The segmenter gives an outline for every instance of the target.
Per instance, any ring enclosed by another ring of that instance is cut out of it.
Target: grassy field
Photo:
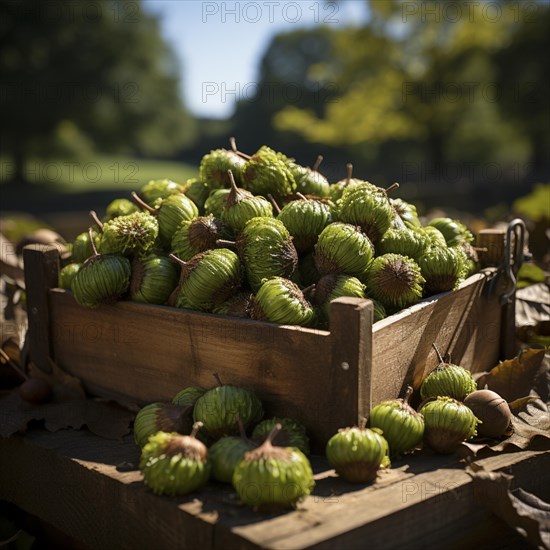
[[[184,163],[168,161],[142,159],[120,156],[98,155],[86,160],[54,159],[45,160],[37,159],[28,159],[26,166],[27,180],[32,184],[44,184],[58,192],[67,193],[74,193],[115,189],[136,190],[151,179],[169,178],[175,181],[184,183],[187,179],[198,175],[198,168]],[[10,180],[13,173],[13,165],[9,159],[2,157],[0,161],[0,184]]]

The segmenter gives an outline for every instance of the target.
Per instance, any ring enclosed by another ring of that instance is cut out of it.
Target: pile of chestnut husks
[[[94,215],[94,227],[77,237],[72,246],[72,262],[61,270],[58,286],[72,290],[78,303],[89,308],[125,299],[287,324],[327,327],[331,301],[339,297],[367,297],[375,301],[375,321],[409,306],[424,297],[453,289],[478,268],[472,233],[458,221],[447,218],[433,219],[426,227],[420,223],[415,206],[393,196],[396,184],[386,189],[353,177],[350,164],[345,179],[331,185],[319,171],[320,156],[311,169],[298,165],[294,160],[263,145],[253,156],[239,152],[233,139],[231,149],[217,149],[202,157],[198,178],[182,184],[165,179],[149,181],[130,199],[120,198],[109,204],[102,219]]]
[[[264,413],[262,403],[252,391],[232,385],[224,385],[217,376],[218,384],[209,390],[190,386],[177,394],[170,403],[153,403],[140,410],[134,421],[134,439],[142,450],[140,465],[146,483],[155,493],[175,496],[187,494],[205,485],[209,479],[232,484],[242,502],[257,509],[266,510],[291,507],[311,493],[315,483],[309,459],[309,439],[303,425],[289,418],[274,418],[262,420]]]

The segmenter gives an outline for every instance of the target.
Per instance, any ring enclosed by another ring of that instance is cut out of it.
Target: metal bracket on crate
[[[525,259],[524,249],[525,245],[526,230],[525,223],[520,219],[514,219],[508,224],[506,239],[506,254],[503,267],[506,291],[501,296],[501,305],[503,306],[501,336],[501,355],[504,360],[515,355],[517,351],[515,317],[515,296],[518,272]]]

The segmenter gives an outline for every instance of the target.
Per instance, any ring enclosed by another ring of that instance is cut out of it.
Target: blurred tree
[[[65,2],[61,0],[0,0],[0,133],[1,153],[11,155],[15,165],[14,180],[24,181],[24,158],[32,152],[48,153],[59,138],[66,143],[78,143],[84,148],[91,144],[104,151],[124,151],[147,155],[170,155],[194,138],[194,122],[182,105],[179,92],[179,77],[175,58],[161,36],[157,20],[141,10],[139,0],[89,0],[85,2]]]
[[[498,68],[494,60],[495,54],[508,45],[512,31],[523,24],[530,32],[543,30],[529,27],[530,18],[523,12],[533,3],[509,2],[491,2],[501,11],[487,11],[487,2],[444,0],[437,2],[408,2],[397,0],[371,0],[369,4],[370,20],[365,27],[341,29],[331,32],[330,37],[338,64],[332,66],[332,74],[340,95],[337,100],[327,105],[323,113],[296,105],[287,105],[274,115],[274,123],[279,130],[293,132],[309,140],[348,148],[391,148],[398,153],[392,160],[398,159],[402,150],[398,143],[406,143],[410,150],[420,143],[429,153],[428,159],[433,167],[439,167],[450,160],[471,161],[506,158],[511,150],[521,157],[526,155],[525,139],[515,131],[514,123],[499,109]],[[545,63],[540,53],[530,58],[541,71]]]

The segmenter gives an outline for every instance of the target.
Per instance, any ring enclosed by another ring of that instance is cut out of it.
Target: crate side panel
[[[65,370],[82,379],[93,393],[107,397],[124,397],[141,403],[169,400],[181,389],[192,384],[209,388],[215,385],[214,373],[218,373],[224,383],[239,385],[256,390],[271,414],[295,417],[309,426],[319,425],[322,414],[322,405],[330,396],[330,372],[331,342],[329,333],[201,314],[165,307],[126,303],[90,310],[78,306],[70,293],[54,290],[49,293],[52,312],[54,358]]]
[[[431,344],[435,343],[444,356],[450,353],[452,362],[463,366],[474,373],[494,366],[498,360],[501,316],[498,296],[494,293],[489,296],[487,292],[487,278],[483,275],[476,275],[468,280],[458,290],[440,295],[431,301],[425,302],[399,314],[395,320],[374,330],[373,343],[372,401],[374,405],[386,399],[391,399],[404,394],[407,384],[417,389],[424,377],[439,364]]]

